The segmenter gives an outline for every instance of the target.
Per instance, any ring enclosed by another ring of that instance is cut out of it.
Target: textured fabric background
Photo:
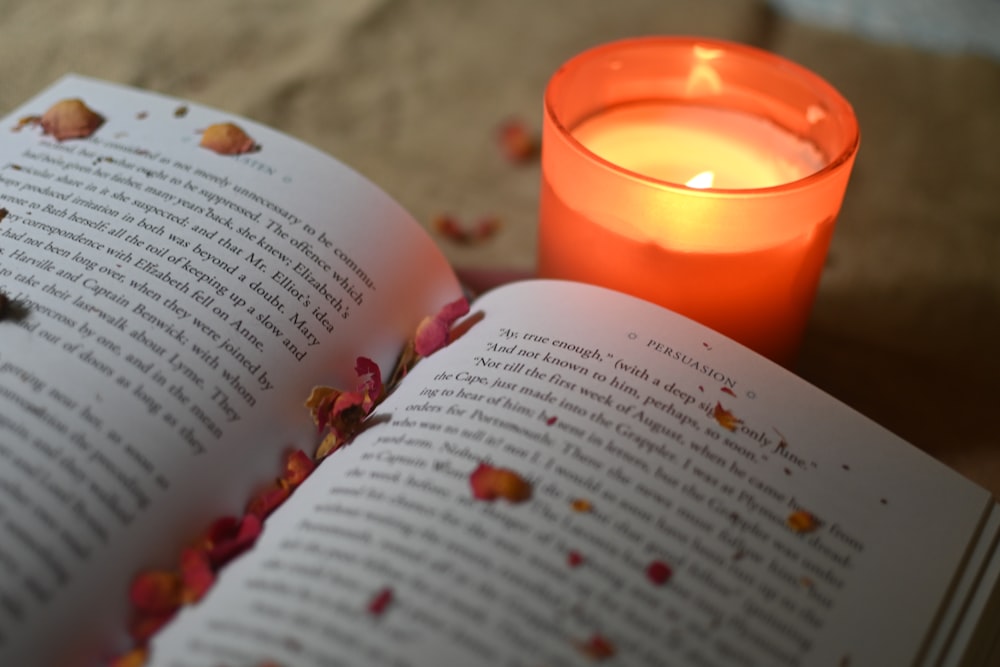
[[[815,70],[837,86],[855,106],[862,127],[862,144],[797,372],[1000,495],[1000,353],[1000,63],[981,56],[927,52],[796,22],[753,0],[423,0],[236,0],[149,2],[142,0],[0,0],[0,111],[6,111],[69,70],[188,98],[262,121],[320,147],[375,180],[423,222],[446,210],[468,219],[493,213],[505,220],[502,232],[487,244],[468,249],[440,242],[457,266],[533,268],[539,171],[536,165],[516,169],[497,156],[492,133],[500,119],[516,115],[538,128],[544,83],[561,62],[585,48],[617,38],[649,34],[694,34],[721,37],[765,47]]]

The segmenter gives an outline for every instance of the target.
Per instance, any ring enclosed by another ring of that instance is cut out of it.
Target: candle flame
[[[704,171],[694,176],[685,183],[686,186],[691,188],[704,189],[711,188],[714,182],[714,172],[710,171]]]

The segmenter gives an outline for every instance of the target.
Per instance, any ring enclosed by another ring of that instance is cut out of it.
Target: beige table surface
[[[623,37],[651,34],[694,34],[732,39],[768,48],[815,70],[837,86],[855,106],[862,128],[862,147],[836,233],[797,372],[1000,496],[1000,155],[1000,64],[980,57],[926,53],[792,22],[752,0],[389,0],[215,1],[0,0],[0,112],[5,112],[69,70],[184,97],[262,121],[322,148],[372,178],[424,222],[446,210],[467,219],[498,214],[505,226],[490,243],[468,249],[440,241],[456,266],[533,268],[539,167],[514,168],[498,157],[491,132],[502,117],[519,116],[537,129],[544,83],[561,62],[589,46]]]

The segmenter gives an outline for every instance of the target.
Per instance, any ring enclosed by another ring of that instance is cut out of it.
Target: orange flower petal
[[[738,418],[731,412],[723,407],[721,403],[717,402],[713,414],[714,419],[724,428],[731,431],[735,431],[742,423],[742,420]]]
[[[316,455],[316,459],[321,460],[328,456],[344,445],[347,438],[335,431],[330,431],[323,439],[317,448]]]
[[[805,510],[796,510],[787,517],[786,523],[791,530],[796,533],[807,533],[816,530],[820,524],[819,520],[812,513]]]
[[[40,121],[44,135],[52,135],[56,140],[61,141],[68,139],[89,137],[104,121],[103,117],[92,110],[81,100],[76,98],[59,101],[49,108],[42,116]]]
[[[478,500],[491,501],[501,498],[513,503],[519,503],[527,500],[531,497],[532,491],[531,484],[514,471],[509,469],[495,467],[487,463],[481,463],[470,475],[469,480],[473,495]]]
[[[255,149],[256,145],[252,138],[247,135],[238,125],[226,122],[212,125],[205,129],[199,145],[222,155],[236,155],[246,153]]]
[[[285,473],[282,478],[291,488],[295,488],[310,475],[315,468],[315,461],[300,449],[296,449],[289,452],[286,459]]]
[[[592,511],[593,508],[591,502],[585,499],[577,498],[572,500],[570,505],[573,511],[583,513]]]

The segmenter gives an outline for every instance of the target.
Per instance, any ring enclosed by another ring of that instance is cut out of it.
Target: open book
[[[203,598],[175,613],[148,643],[148,664],[177,666],[476,665],[569,665],[600,661],[624,665],[980,665],[996,659],[999,513],[989,494],[780,367],[699,325],[632,297],[578,284],[532,280],[498,288],[477,299],[449,345],[419,360],[374,410],[355,439],[325,459],[266,520],[256,544],[223,567]],[[79,77],[67,77],[4,119],[0,147],[0,284],[11,300],[0,324],[0,665],[95,665],[129,652],[130,587],[141,572],[169,568],[214,518],[239,514],[262,483],[275,477],[289,446],[313,454],[320,438],[305,401],[314,385],[353,388],[358,357],[373,360],[387,377],[421,320],[463,296],[459,282],[423,228],[374,185],[322,153],[258,124],[236,119],[259,149],[227,157],[198,146],[202,129],[233,117],[208,108]],[[76,97],[104,118],[89,137],[58,141],[22,119]],[[509,500],[476,488],[485,470],[524,491]]]

